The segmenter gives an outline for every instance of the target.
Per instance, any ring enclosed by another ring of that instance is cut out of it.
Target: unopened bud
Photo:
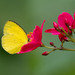
[[[45,56],[47,55],[50,54],[46,51],[41,54]]]
[[[49,45],[54,46],[54,43],[52,42],[49,43],[51,44]]]
[[[59,28],[58,24],[55,22],[53,22],[54,28],[57,29]]]
[[[67,41],[69,39],[67,37],[61,34],[59,34],[59,38],[61,42],[63,41]]]

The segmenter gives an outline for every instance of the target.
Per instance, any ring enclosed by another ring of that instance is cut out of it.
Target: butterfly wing
[[[22,46],[25,44],[27,44],[28,40],[26,33],[24,31],[19,25],[12,21],[7,21],[4,27],[4,32],[3,30],[4,34],[2,38],[2,46],[4,49],[6,51],[11,54],[14,54],[20,51]]]

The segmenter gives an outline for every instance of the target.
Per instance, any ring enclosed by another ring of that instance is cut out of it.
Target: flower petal
[[[40,43],[32,42],[29,43],[24,45],[23,45],[20,52],[19,52],[16,54],[26,53],[31,51],[35,49],[40,46],[41,46]]]
[[[45,20],[44,20],[41,26],[41,32],[43,30],[43,26],[45,22]]]
[[[59,32],[54,28],[52,28],[50,29],[45,30],[46,33],[52,33],[52,35],[59,35],[61,33]]]
[[[75,29],[75,19],[74,19],[72,28]]]
[[[65,19],[67,19],[67,21],[68,21],[70,26],[72,26],[73,19],[71,15],[69,13],[65,12],[64,12],[58,16],[58,22],[59,26],[66,30],[67,32],[68,29],[65,23]]]
[[[73,25],[73,29],[75,29],[75,13],[74,11],[74,16]]]
[[[32,37],[33,37],[33,41],[41,42],[42,38],[42,32],[40,27],[38,26],[36,26],[33,32]]]

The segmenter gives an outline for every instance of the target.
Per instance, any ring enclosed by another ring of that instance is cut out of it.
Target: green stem
[[[66,31],[62,28],[61,28],[68,38],[72,40],[71,41],[75,43],[75,39],[66,33]]]
[[[43,47],[51,49],[56,49],[53,47],[49,47],[44,45]]]
[[[61,34],[65,36],[65,34],[63,34],[58,28],[57,31],[61,33]]]
[[[50,49],[57,50],[62,50],[71,51],[75,51],[75,49],[63,48],[64,47],[60,48],[49,47],[44,45],[43,47]]]
[[[75,35],[75,32],[73,28],[72,30]]]
[[[54,49],[48,52],[49,53],[50,53],[56,50]]]

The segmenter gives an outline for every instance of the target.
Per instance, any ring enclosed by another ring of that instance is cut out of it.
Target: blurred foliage
[[[1,38],[3,34],[3,30],[4,24],[5,24],[7,20],[12,20],[16,22],[28,33],[34,29],[35,25],[37,25],[41,26],[42,23],[44,19],[46,19],[45,26],[44,24],[43,36],[43,40],[42,40],[44,44],[49,45],[49,41],[54,42],[56,46],[60,47],[60,42],[58,38],[58,36],[52,36],[54,35],[44,33],[45,30],[53,27],[53,21],[55,21],[57,22],[58,15],[62,13],[63,12],[69,12],[72,16],[75,10],[75,0],[43,0],[0,0],[0,38]],[[42,48],[38,48],[35,50],[31,52],[25,54],[21,54],[17,55],[18,54],[12,55],[11,55],[5,52],[0,43],[0,75],[75,75],[75,52],[67,51],[55,51],[50,54],[47,56],[46,57],[41,55],[44,51],[48,51],[50,49]],[[65,43],[64,47],[74,48],[75,48],[75,47],[70,44],[72,43]],[[1,43],[1,39],[0,41]]]

